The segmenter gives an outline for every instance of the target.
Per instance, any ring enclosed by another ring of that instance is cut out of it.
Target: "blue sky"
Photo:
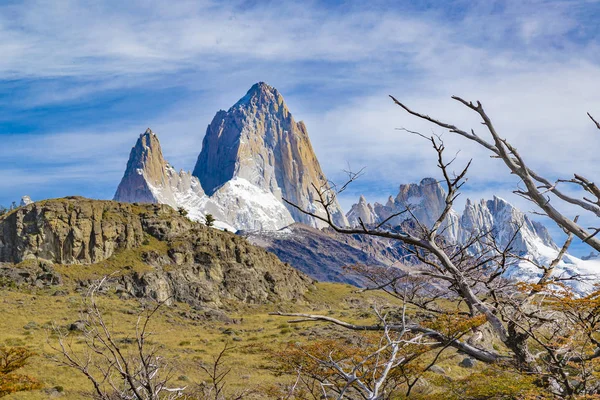
[[[414,107],[466,127],[479,127],[476,118],[449,98],[454,94],[483,102],[504,136],[516,144],[533,166],[555,179],[576,172],[595,178],[600,172],[597,164],[600,135],[586,118],[585,111],[600,113],[599,1],[588,0],[550,1],[308,1],[296,2],[274,1],[5,1],[0,2],[0,204],[7,204],[27,193],[35,199],[77,194],[97,198],[111,198],[122,175],[129,152],[139,134],[149,127],[159,134],[166,158],[178,168],[192,169],[207,125],[217,110],[229,108],[254,82],[265,81],[280,89],[297,120],[305,120],[321,165],[330,179],[340,181],[348,165],[355,169],[365,166],[367,173],[341,200],[346,209],[363,192],[369,201],[383,201],[403,183],[437,174],[433,152],[425,142],[397,131],[398,126],[430,133],[432,128],[399,111],[386,96],[391,93]],[[510,193],[517,183],[498,162],[473,145],[446,135],[448,151],[460,151],[459,162],[475,159],[464,197],[480,198],[498,194],[530,212],[532,207]]]

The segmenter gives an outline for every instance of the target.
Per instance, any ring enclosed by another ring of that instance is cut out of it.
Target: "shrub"
[[[24,347],[0,347],[0,397],[6,396],[13,393],[21,391],[28,391],[41,388],[41,384],[34,378],[27,375],[13,373],[17,370],[25,366],[31,357],[36,354]]]

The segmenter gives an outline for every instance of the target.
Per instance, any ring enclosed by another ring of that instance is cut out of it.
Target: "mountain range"
[[[149,129],[141,135],[131,152],[126,171],[114,197],[115,201],[162,203],[185,208],[192,219],[202,219],[207,213],[215,217],[217,227],[235,231],[240,230],[277,230],[297,221],[315,227],[324,227],[324,223],[283,202],[283,199],[321,215],[326,214],[317,202],[313,188],[328,184],[312,148],[304,122],[295,122],[281,95],[275,88],[262,82],[256,84],[234,105],[227,111],[218,111],[207,130],[194,172],[177,171],[164,159],[157,136]],[[337,201],[332,207],[336,222],[345,225],[347,221]]]
[[[326,214],[317,200],[316,188],[327,189],[329,184],[311,145],[306,125],[295,120],[280,93],[270,85],[261,82],[252,86],[246,94],[227,111],[218,111],[206,130],[202,146],[193,172],[178,171],[164,158],[157,135],[150,128],[141,134],[131,152],[124,175],[114,196],[115,201],[134,203],[157,203],[185,209],[192,220],[203,220],[208,213],[214,216],[216,228],[237,232],[257,244],[277,254],[279,258],[317,279],[361,284],[360,278],[342,273],[342,266],[357,263],[385,266],[397,265],[404,254],[392,244],[356,237],[344,237],[327,229],[325,223],[300,211],[289,202],[322,217]],[[446,240],[457,243],[465,243],[474,235],[487,232],[494,237],[500,247],[510,245],[512,250],[524,259],[507,270],[507,276],[531,282],[541,273],[529,260],[547,265],[558,255],[559,249],[545,227],[499,197],[488,200],[467,201],[462,213],[452,209],[444,222],[443,230]],[[377,224],[408,207],[413,217],[403,214],[386,221],[392,226],[400,225],[408,218],[414,218],[426,226],[431,226],[445,208],[445,191],[436,179],[426,178],[419,183],[400,185],[398,195],[389,197],[387,204],[369,203],[362,195],[345,215],[336,200],[331,206],[333,221],[338,225]],[[557,267],[556,273],[564,275],[600,273],[600,261],[596,259],[582,260],[567,254]],[[575,283],[578,289],[585,290],[589,283]]]

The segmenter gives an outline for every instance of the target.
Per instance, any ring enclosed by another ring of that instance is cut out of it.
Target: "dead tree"
[[[577,225],[577,221],[557,216],[557,211],[539,198],[543,190],[548,190],[567,201],[578,203],[557,190],[555,185],[544,189],[530,183],[542,179],[529,169],[513,147],[499,138],[480,105],[465,104],[480,112],[495,141],[492,145],[475,135],[409,110],[398,102],[407,111],[476,141],[500,156],[511,169],[529,179],[526,190],[519,193],[540,202],[549,215],[554,215],[570,234],[557,259],[547,265],[537,265],[541,277],[533,284],[518,283],[503,278],[507,269],[523,258],[512,250],[512,239],[503,248],[497,244],[491,232],[475,232],[463,243],[452,243],[444,233],[449,227],[448,216],[465,181],[470,162],[456,174],[449,169],[455,160],[445,161],[444,144],[438,136],[425,137],[433,147],[446,191],[444,208],[433,224],[427,226],[416,218],[409,207],[376,225],[368,225],[360,221],[358,227],[344,227],[335,224],[330,210],[340,192],[356,179],[357,174],[351,174],[348,182],[338,190],[328,184],[314,188],[320,205],[325,211],[323,216],[288,202],[288,204],[327,224],[339,233],[366,235],[397,241],[418,263],[399,273],[398,269],[365,271],[374,289],[382,290],[414,306],[438,323],[426,324],[416,319],[403,324],[387,324],[357,325],[325,316],[288,313],[279,314],[332,323],[355,331],[408,332],[421,335],[438,343],[436,347],[452,347],[484,363],[496,364],[536,377],[540,390],[564,397],[580,394],[600,394],[600,381],[594,373],[600,352],[599,322],[595,316],[599,294],[577,299],[563,281],[579,277],[558,277],[553,274],[554,269],[570,245],[573,235],[582,237],[592,246],[598,239]],[[498,350],[487,347],[476,341],[466,341],[447,333],[447,326],[479,318],[486,322],[494,336],[504,347]],[[398,226],[388,224],[397,215],[404,215],[408,221]],[[452,303],[451,307],[443,306],[440,297]],[[585,209],[596,207],[586,200]],[[402,276],[408,276],[410,283],[402,282]],[[515,227],[514,240],[520,227]],[[589,184],[586,189],[596,190]]]
[[[515,193],[534,203],[550,218],[566,231],[576,236],[595,250],[600,252],[600,239],[596,237],[600,231],[600,227],[585,228],[559,211],[554,205],[561,202],[576,206],[582,211],[600,218],[600,188],[588,177],[575,173],[572,178],[566,178],[554,180],[546,177],[532,169],[514,146],[499,134],[490,118],[486,113],[482,104],[478,101],[474,103],[455,96],[451,97],[478,114],[491,139],[486,139],[479,135],[472,129],[462,129],[452,124],[447,123],[418,112],[414,111],[392,96],[390,96],[393,101],[408,113],[461,136],[480,145],[491,152],[493,156],[501,159],[511,173],[519,177],[525,188],[516,189]],[[561,187],[566,184],[574,185],[584,190],[580,196],[573,196],[566,193]],[[600,125],[589,113],[587,114],[599,130]]]
[[[388,312],[384,314],[376,307],[372,308],[377,317],[381,335],[377,338],[366,339],[359,344],[350,346],[345,343],[336,343],[334,349],[330,339],[324,343],[313,341],[309,347],[294,345],[294,350],[278,352],[279,362],[284,364],[285,369],[297,371],[297,378],[286,398],[290,398],[299,382],[303,384],[308,393],[314,398],[339,399],[350,399],[381,400],[395,398],[402,391],[408,396],[421,376],[397,372],[407,367],[425,353],[430,346],[439,347],[439,343],[423,332],[413,332],[406,319],[406,302],[400,317],[391,318]],[[339,325],[344,323],[331,317],[308,314],[293,314],[301,318],[290,322],[295,323],[311,321],[321,321],[332,322]],[[424,370],[425,371],[434,365],[441,352],[448,347],[443,347]],[[272,313],[272,315],[291,315],[283,313]]]
[[[228,387],[229,384],[228,377],[233,370],[227,364],[226,359],[228,354],[236,348],[227,342],[219,353],[213,357],[212,362],[208,363],[201,361],[198,364],[198,368],[208,377],[208,381],[199,385],[193,396],[194,398],[210,400],[240,400],[250,395],[255,391],[251,388],[247,388],[233,392]]]
[[[83,350],[79,350],[74,347],[72,334],[57,325],[53,330],[58,337],[58,344],[49,342],[50,346],[59,354],[55,359],[59,364],[75,369],[85,376],[93,385],[95,398],[102,400],[172,400],[183,396],[184,387],[171,387],[169,383],[173,378],[174,367],[159,353],[157,346],[151,345],[148,340],[151,333],[148,329],[150,322],[164,302],[159,302],[153,307],[140,313],[136,322],[134,338],[117,338],[105,320],[96,300],[96,293],[105,282],[106,278],[92,286],[85,297],[81,312],[83,344]],[[126,349],[126,343],[133,343],[135,348],[131,350]]]

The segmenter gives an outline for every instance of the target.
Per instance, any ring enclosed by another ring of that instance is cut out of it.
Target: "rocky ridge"
[[[188,172],[182,170],[178,172],[164,159],[159,139],[149,127],[138,139],[131,151],[126,170],[114,196],[114,201],[167,204],[176,209],[183,201],[185,196],[202,198],[204,194],[200,182]]]
[[[326,214],[317,201],[315,187],[320,188],[328,184],[311,145],[305,125],[294,120],[280,93],[274,88],[262,82],[253,86],[246,95],[227,111],[219,111],[207,129],[202,148],[193,173],[177,171],[164,159],[157,136],[149,129],[140,136],[130,155],[126,170],[114,196],[115,201],[167,204],[174,208],[184,207],[193,219],[202,221],[206,214],[212,214],[220,228],[231,230],[277,230],[298,221],[312,226],[325,226],[322,222],[285,203],[284,199],[320,215]],[[331,207],[336,223],[346,225],[347,221],[339,205],[336,201]]]
[[[250,245],[244,238],[190,221],[167,205],[145,205],[91,200],[75,197],[33,203],[20,208],[0,218],[0,264],[17,266],[32,262],[51,269],[58,264],[70,268],[86,268],[90,265],[100,266],[125,252],[132,251],[146,267],[142,270],[124,274],[119,279],[121,290],[132,296],[146,296],[161,300],[172,298],[192,304],[204,304],[219,305],[228,300],[256,303],[301,299],[303,294],[311,284],[311,280],[263,249]],[[128,270],[132,268],[125,264],[118,267]],[[61,281],[51,275],[53,282]],[[155,243],[161,244],[154,247],[148,244]]]
[[[510,245],[512,252],[546,266],[558,256],[559,250],[548,231],[542,224],[532,220],[525,214],[503,199],[495,196],[490,200],[482,200],[475,202],[468,199],[462,214],[452,209],[441,228],[445,238],[452,243],[465,244],[475,235],[480,235],[487,232],[496,242],[501,249]],[[439,183],[433,178],[425,178],[418,184],[400,185],[398,194],[395,198],[390,196],[385,205],[378,203],[371,205],[362,196],[357,204],[353,205],[347,216],[351,225],[355,226],[359,224],[359,218],[363,218],[364,224],[375,224],[383,221],[390,216],[408,208],[412,211],[393,218],[388,223],[392,226],[397,226],[408,220],[416,220],[430,228],[441,214],[445,206],[445,192]],[[572,284],[582,291],[589,289],[590,285],[600,277],[600,263],[596,260],[582,260],[567,254],[556,268],[555,274],[563,276],[578,274],[588,275],[590,280]],[[506,276],[525,281],[533,281],[542,274],[531,262],[525,260],[514,264],[507,272]],[[472,251],[477,252],[480,248],[474,244]]]
[[[250,243],[264,248],[277,255],[280,259],[313,278],[320,281],[348,283],[357,286],[366,286],[367,282],[364,277],[349,268],[355,265],[367,265],[371,267],[385,267],[392,266],[400,255],[398,249],[392,244],[358,235],[354,236],[339,234],[327,229],[321,230],[302,224],[297,223],[278,231],[241,231],[241,235],[247,238]]]

